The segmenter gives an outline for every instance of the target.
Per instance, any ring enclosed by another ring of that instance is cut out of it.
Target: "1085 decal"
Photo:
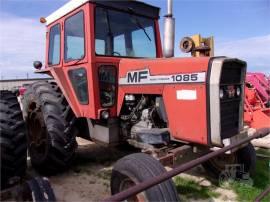
[[[172,75],[172,78],[174,82],[180,82],[182,81],[187,82],[192,81],[194,82],[198,80],[198,73],[194,73],[190,74],[184,74]]]

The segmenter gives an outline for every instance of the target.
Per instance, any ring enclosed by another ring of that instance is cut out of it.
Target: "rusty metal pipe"
[[[262,201],[263,198],[267,195],[268,195],[269,192],[270,194],[270,185],[268,188],[261,193],[256,197],[255,202],[259,202]]]
[[[203,156],[181,165],[177,167],[170,171],[164,173],[151,179],[147,180],[136,185],[123,191],[108,198],[103,200],[103,202],[119,202],[124,200],[145,190],[151,187],[169,179],[175,176],[196,166],[208,160],[224,153],[240,145],[250,141],[253,139],[257,138],[261,138],[265,136],[270,133],[270,128],[261,128],[263,129],[258,129],[253,135],[241,140],[237,143],[229,145],[218,150],[207,154]]]

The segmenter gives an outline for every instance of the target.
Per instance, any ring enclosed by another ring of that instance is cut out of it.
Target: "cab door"
[[[79,117],[96,118],[95,107],[93,77],[93,73],[91,63],[91,57],[89,57],[89,53],[90,33],[90,16],[89,11],[90,7],[89,4],[86,4],[81,7],[75,10],[69,14],[65,17],[62,23],[63,29],[62,42],[63,67],[65,74],[66,78],[70,91],[65,93],[70,99],[71,103],[71,107],[74,107],[76,116]]]

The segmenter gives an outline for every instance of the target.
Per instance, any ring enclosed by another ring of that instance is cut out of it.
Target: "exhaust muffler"
[[[174,52],[175,34],[175,19],[173,16],[173,11],[172,13],[173,4],[172,6],[173,0],[167,0],[167,13],[164,17],[164,36],[163,53],[164,57],[168,58],[170,57],[174,57]]]

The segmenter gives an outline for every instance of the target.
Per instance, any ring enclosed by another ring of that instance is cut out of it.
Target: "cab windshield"
[[[122,12],[114,10],[110,10],[106,8],[96,7],[95,22],[95,50],[97,55],[111,56],[120,57],[137,57],[156,58],[156,43],[155,35],[154,20],[150,18],[144,17],[139,16],[130,12],[131,13]]]

